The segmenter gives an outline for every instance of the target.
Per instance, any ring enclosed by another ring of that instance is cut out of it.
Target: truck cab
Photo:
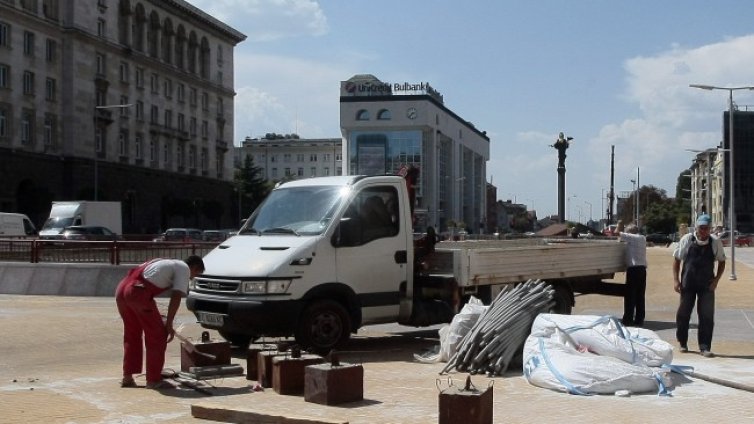
[[[294,335],[301,345],[325,352],[342,342],[363,325],[398,321],[401,313],[410,314],[410,308],[401,307],[401,289],[405,293],[413,272],[413,234],[405,180],[397,176],[343,176],[300,180],[278,185],[250,217],[236,235],[224,241],[204,258],[205,272],[193,282],[186,304],[204,327],[217,329],[224,338],[238,344],[244,344],[261,335],[278,336]]]

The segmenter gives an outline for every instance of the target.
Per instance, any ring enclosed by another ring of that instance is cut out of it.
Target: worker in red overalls
[[[162,381],[161,374],[165,359],[166,346],[175,336],[173,322],[182,298],[188,291],[189,281],[204,271],[204,264],[201,257],[192,255],[184,261],[171,259],[156,259],[145,263],[131,270],[119,284],[116,290],[116,304],[124,325],[124,350],[122,387],[137,387],[132,374],[142,373],[143,355],[143,347],[146,347],[146,370],[147,388],[156,389],[172,386]],[[154,297],[168,290],[172,290],[165,322],[158,309]]]

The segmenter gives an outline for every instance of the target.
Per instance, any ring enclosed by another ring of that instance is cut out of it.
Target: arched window
[[[148,49],[148,53],[151,57],[155,58],[159,57],[158,51],[159,47],[160,33],[160,29],[161,25],[157,13],[153,11],[150,15],[147,36]]]
[[[118,23],[118,35],[120,43],[127,46],[131,44],[130,37],[131,25],[132,25],[131,21],[132,13],[130,4],[130,0],[120,0],[119,6]]]
[[[378,113],[377,115],[377,119],[380,120],[391,120],[392,118],[391,113],[389,110],[385,109],[381,109]]]
[[[173,47],[172,45],[173,41],[174,34],[172,22],[169,18],[166,18],[163,24],[161,49],[163,58],[162,56],[163,61],[169,64],[172,63]]]
[[[197,50],[198,46],[196,33],[192,31],[189,36],[188,46],[187,67],[188,72],[192,73],[192,74],[196,73],[196,66]]]
[[[140,2],[135,9],[133,24],[132,29],[132,37],[133,47],[136,51],[143,52],[144,50],[144,35],[146,24],[146,16],[145,11],[143,6]]]
[[[177,30],[175,42],[174,47],[175,48],[174,61],[175,65],[180,69],[184,69],[185,65],[184,61],[186,44],[186,37],[184,27],[181,25],[179,25]]]
[[[356,115],[356,120],[359,121],[368,121],[370,118],[369,113],[366,109],[362,109],[358,111]]]
[[[202,37],[201,42],[201,46],[199,54],[199,74],[202,78],[207,79],[209,78],[210,58],[210,49],[208,40],[204,37]]]

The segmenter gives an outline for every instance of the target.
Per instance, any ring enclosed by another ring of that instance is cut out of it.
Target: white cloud
[[[187,0],[192,4],[214,17],[237,28],[242,27],[249,41],[264,42],[284,38],[300,36],[318,36],[326,34],[329,29],[327,19],[318,2],[310,0]]]

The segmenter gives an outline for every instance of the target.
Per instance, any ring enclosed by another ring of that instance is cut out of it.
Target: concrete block
[[[276,351],[262,351],[257,354],[258,361],[257,366],[257,383],[264,388],[268,388],[272,387],[272,361],[274,357],[286,356],[286,353],[275,350]]]
[[[439,424],[454,424],[458,423],[471,424],[493,424],[493,397],[492,386],[480,391],[470,386],[468,381],[466,387],[462,387],[452,386],[440,392],[439,397]]]
[[[258,376],[258,353],[264,351],[272,351],[276,350],[276,346],[269,344],[251,344],[247,351],[247,373],[246,380],[257,380]]]
[[[329,363],[314,365],[305,366],[304,401],[328,405],[332,405],[363,400],[363,388],[364,372],[362,366],[344,363],[334,366]]]
[[[230,342],[210,341],[208,342],[199,342],[195,343],[185,342],[181,342],[181,371],[188,372],[191,367],[199,367],[219,365],[230,365],[231,347]],[[214,360],[197,352],[211,355],[215,357]],[[190,349],[192,345],[194,350]]]
[[[303,355],[297,358],[293,357],[274,357],[272,360],[272,387],[275,392],[285,395],[293,395],[302,394],[304,390],[305,376],[305,367],[309,365],[316,365],[324,362],[323,357],[316,355]]]

